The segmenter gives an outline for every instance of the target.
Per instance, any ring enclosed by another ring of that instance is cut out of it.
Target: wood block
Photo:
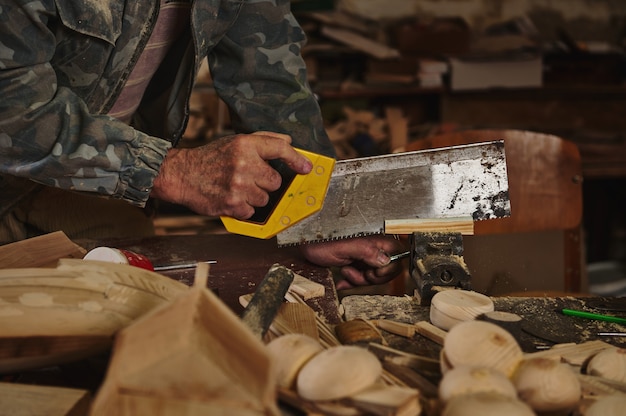
[[[145,316],[120,332],[116,340],[110,365],[105,381],[95,400],[92,415],[117,415],[158,414],[162,416],[235,414],[240,415],[279,415],[276,403],[276,380],[271,368],[271,360],[265,346],[247,326],[211,291],[203,287],[194,287],[185,295]]]
[[[380,332],[370,321],[362,319],[356,319],[343,322],[335,326],[335,332],[338,340],[345,345],[367,345],[370,343],[377,343],[384,344],[385,340]]]
[[[415,323],[415,327],[418,333],[423,336],[439,344],[439,345],[443,345],[444,340],[447,332],[433,325],[429,322],[425,321],[420,321]]]
[[[293,282],[289,288],[289,291],[295,293],[305,300],[317,297],[321,297],[325,295],[325,287],[321,284],[312,281],[304,277],[294,273],[294,278]]]
[[[82,259],[88,251],[73,242],[61,231],[59,231],[1,246],[0,247],[0,269],[9,268],[42,267],[55,267],[58,260],[62,258],[75,258]]]
[[[281,334],[294,333],[298,333],[307,335],[319,341],[319,332],[315,313],[308,305],[299,303],[284,303],[280,308],[277,315],[274,319],[273,324]]]
[[[411,234],[414,232],[457,232],[466,235],[474,235],[474,220],[470,217],[465,218],[449,218],[427,219],[394,219],[385,221],[385,234]]]
[[[412,338],[416,331],[416,330],[414,325],[391,320],[384,319],[380,319],[375,321],[375,325],[379,328],[392,333],[398,335],[408,338]]]

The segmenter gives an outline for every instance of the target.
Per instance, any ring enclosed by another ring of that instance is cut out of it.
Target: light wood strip
[[[385,221],[385,234],[411,234],[414,232],[457,232],[463,235],[474,235],[474,220],[470,217],[459,217],[457,218],[419,219],[421,218],[411,219],[397,219]]]

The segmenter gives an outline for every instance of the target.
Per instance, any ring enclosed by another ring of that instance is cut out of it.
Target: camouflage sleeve
[[[51,62],[56,46],[55,34],[49,29],[55,25],[56,7],[54,0],[5,0],[0,6],[0,115],[0,173],[26,178],[50,186],[120,198],[137,205],[143,205],[147,199],[159,167],[170,145],[167,141],[147,136],[108,116],[91,114],[85,102],[71,89],[60,85]],[[85,79],[92,79],[97,73],[85,74]]]
[[[289,0],[259,0],[244,2],[236,22],[209,55],[209,62],[216,91],[229,107],[234,128],[239,132],[274,131],[292,135],[294,146],[334,157],[334,150],[325,131],[319,106],[307,82],[305,63],[300,53],[305,40],[305,34],[291,13]]]

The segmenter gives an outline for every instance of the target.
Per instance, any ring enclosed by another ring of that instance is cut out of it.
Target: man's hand
[[[224,137],[201,147],[189,149],[172,149],[167,155],[155,180],[151,195],[166,201],[184,205],[201,215],[214,216],[228,216],[243,220],[252,216],[256,207],[264,207],[269,201],[269,192],[277,190],[281,184],[281,175],[266,162],[270,160],[280,159],[298,174],[308,174],[313,164],[291,146],[291,136],[269,132],[257,132],[252,134],[243,134]]]
[[[358,286],[383,284],[391,280],[401,272],[401,264],[397,262],[390,262],[390,255],[407,250],[401,241],[388,236],[370,236],[365,237],[304,245],[300,246],[301,252],[309,261],[318,265],[327,267],[336,266],[340,267],[344,280],[338,282],[336,288],[340,290]]]

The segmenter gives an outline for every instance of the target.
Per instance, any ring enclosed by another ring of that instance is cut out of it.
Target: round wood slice
[[[509,332],[494,324],[482,321],[467,321],[454,326],[448,333],[444,341],[445,356],[453,368],[462,365],[489,367],[502,372],[509,378],[523,358],[523,353],[518,343]]]
[[[462,365],[456,367],[445,373],[439,385],[439,398],[445,403],[457,396],[465,394],[471,394],[481,392],[494,392],[512,398],[517,398],[517,392],[512,382],[501,372],[491,368]]]
[[[465,416],[469,415],[492,416],[534,416],[535,414],[531,408],[523,402],[519,400],[499,394],[491,392],[483,392],[479,393],[469,394],[459,396],[452,399],[445,407],[441,416]]]
[[[370,386],[376,382],[382,374],[382,365],[375,355],[362,347],[343,345],[327,349],[315,356],[304,365],[297,376],[297,390],[299,395],[306,400],[319,401],[333,400],[349,396]]]
[[[270,341],[267,345],[270,356],[274,362],[274,370],[277,376],[277,381],[280,386],[290,388],[294,386],[297,375],[301,368],[315,355],[323,351],[323,346],[315,339],[305,334],[294,333],[281,336]]]
[[[475,319],[479,315],[494,310],[494,304],[491,298],[477,292],[458,289],[452,289],[439,292],[434,295],[431,301],[430,314],[430,319],[432,324],[444,330],[448,330],[461,322]]]

